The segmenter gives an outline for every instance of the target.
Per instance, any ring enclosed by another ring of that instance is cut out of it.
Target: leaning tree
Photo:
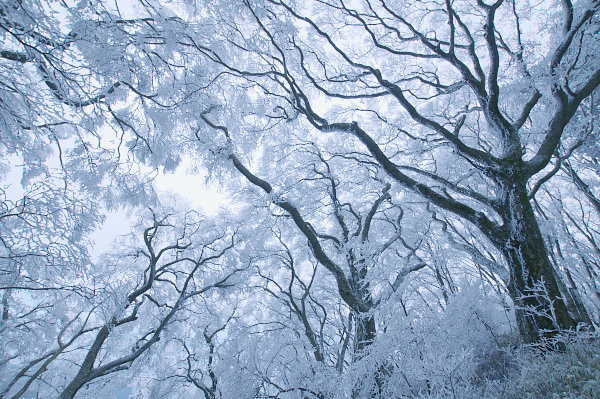
[[[284,137],[303,137],[334,153],[332,135],[355,145],[357,162],[369,163],[385,173],[395,186],[410,190],[444,211],[475,227],[504,260],[510,273],[507,290],[516,305],[519,331],[526,342],[536,342],[559,329],[574,329],[579,322],[590,320],[584,310],[572,308],[559,273],[553,265],[532,202],[539,187],[547,181],[555,164],[562,162],[588,138],[589,113],[581,112],[600,83],[598,52],[598,1],[548,1],[534,4],[501,0],[493,3],[450,1],[392,3],[384,1],[264,1],[242,3],[220,9],[224,27],[219,30],[229,50],[206,45],[192,36],[182,37],[181,45],[212,60],[247,88],[242,101],[230,105],[232,115],[241,107],[237,119],[228,121],[242,136],[256,134],[260,123]],[[351,307],[354,301],[337,264],[323,255],[321,238],[290,201],[275,194],[271,184],[249,171],[232,152],[236,144],[227,130],[207,113],[215,108],[205,107],[199,117],[223,134],[223,149],[248,181],[264,190],[278,207],[289,214],[309,242],[316,257],[336,276],[339,291]],[[247,136],[238,147],[248,148]],[[368,302],[368,295],[355,297]]]

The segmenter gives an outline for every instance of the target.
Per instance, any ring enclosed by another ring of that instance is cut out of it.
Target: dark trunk
[[[356,315],[356,331],[355,352],[357,352],[359,357],[361,356],[363,351],[372,343],[376,336],[376,327],[375,320],[374,316],[370,315]]]
[[[359,380],[354,386],[352,394],[352,399],[367,398],[377,399],[384,397],[384,390],[385,384],[393,372],[393,366],[389,365],[386,361],[382,361],[380,365],[373,372],[373,380]],[[365,351],[369,348],[376,336],[376,329],[375,320],[373,316],[362,315],[362,319],[357,321],[357,329],[355,347],[355,352],[357,359],[364,355]]]
[[[67,387],[61,394],[58,399],[72,399],[77,393],[88,381],[89,380],[84,377],[80,377],[73,379],[69,385]]]
[[[351,284],[354,294],[359,298],[363,299],[366,308],[364,312],[355,312],[356,328],[354,343],[354,360],[356,361],[365,355],[369,347],[373,342],[377,334],[376,322],[372,310],[374,306],[369,288],[369,284],[365,282],[367,271],[364,260],[356,262],[353,254],[350,255],[349,260],[352,275]],[[375,373],[375,383],[371,388],[368,397],[377,398],[381,397],[383,385],[380,377],[380,373],[378,369]],[[364,389],[372,383],[358,380],[353,389],[352,398],[362,398],[370,390]]]
[[[510,272],[510,282],[508,288],[511,297],[517,307],[516,316],[521,336],[526,343],[535,343],[547,338],[554,336],[559,329],[563,330],[574,329],[577,324],[573,317],[569,313],[561,294],[559,278],[550,261],[546,246],[529,199],[525,178],[520,178],[515,172],[510,179],[504,180],[502,186],[503,205],[501,212],[507,239],[504,245],[497,245],[502,252],[508,264]]]
[[[58,399],[72,399],[83,386],[94,378],[91,374],[95,362],[99,352],[110,333],[110,328],[106,325],[101,328],[97,335],[95,340],[77,374],[66,387],[60,395]]]
[[[372,314],[356,314],[356,332],[354,344],[354,353],[355,361],[360,359],[366,352],[376,336],[376,328],[375,319]],[[382,365],[379,369],[374,371],[374,385],[371,381],[359,379],[355,384],[353,388],[352,395],[352,399],[365,398],[382,398],[383,381],[381,373]]]

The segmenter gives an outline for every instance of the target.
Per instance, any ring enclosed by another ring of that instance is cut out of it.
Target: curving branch
[[[363,300],[355,295],[348,280],[341,267],[328,256],[321,245],[318,235],[309,223],[305,221],[297,207],[290,202],[280,197],[272,196],[271,202],[289,214],[296,225],[308,241],[314,256],[317,260],[331,272],[336,280],[338,290],[343,300],[355,311],[361,313],[368,311],[370,307]],[[235,168],[252,184],[260,188],[267,194],[274,195],[272,186],[266,181],[256,176],[245,167],[233,152],[229,156]],[[208,110],[203,112],[200,116],[210,127],[222,131],[229,141],[231,140],[228,129],[224,126],[216,125],[205,116],[211,109]]]

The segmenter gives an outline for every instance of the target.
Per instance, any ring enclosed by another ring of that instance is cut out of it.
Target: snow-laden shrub
[[[576,339],[567,344],[565,352],[550,352],[537,349],[531,350],[525,355],[519,378],[509,382],[504,397],[508,399],[548,398],[557,399],[577,398],[584,399],[591,399],[600,398],[600,343],[595,339],[591,339],[587,337]]]
[[[445,307],[408,316],[390,312],[390,320],[386,321],[387,329],[379,335],[366,354],[354,363],[348,373],[349,380],[344,386],[353,388],[353,394],[338,392],[335,397],[365,397],[431,399],[541,399],[600,398],[600,338],[595,334],[582,332],[560,335],[551,343],[537,347],[523,345],[514,329],[514,317],[494,295],[484,295],[474,288],[466,287],[449,299]]]
[[[462,380],[457,383],[442,385],[435,387],[428,392],[423,392],[419,395],[403,396],[418,399],[576,399],[595,399],[600,398],[600,343],[597,337],[592,337],[588,334],[578,334],[565,341],[565,351],[551,351],[541,348],[524,347],[516,348],[504,347],[505,356],[509,356],[514,365],[518,365],[518,371],[514,369],[509,372],[506,379],[482,379],[478,376],[471,381]]]
[[[387,398],[413,398],[445,392],[459,391],[463,394],[469,389],[480,394],[482,389],[475,381],[502,380],[517,367],[509,352],[503,353],[506,337],[510,331],[509,325],[511,321],[497,297],[482,294],[480,288],[467,286],[449,299],[443,308],[406,314],[390,312],[386,330],[379,335],[366,354],[353,364],[348,374],[350,385],[356,390],[354,397],[369,397],[376,395]]]

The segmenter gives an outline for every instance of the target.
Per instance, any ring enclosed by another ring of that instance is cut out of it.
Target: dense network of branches
[[[490,384],[505,380],[516,367],[502,350],[523,344],[563,350],[565,334],[592,330],[600,321],[600,233],[598,93],[600,82],[600,2],[596,0],[489,1],[447,0],[263,0],[154,2],[6,0],[0,6],[0,377],[0,397],[111,397],[118,388],[131,387],[138,397],[359,398],[441,397],[459,386],[479,398]],[[207,185],[198,171],[226,197],[219,212],[201,212],[204,197],[188,203],[161,190],[161,174],[187,174],[181,192]],[[90,238],[99,232],[115,234],[102,224],[106,216],[126,214],[132,230],[100,253]]]

